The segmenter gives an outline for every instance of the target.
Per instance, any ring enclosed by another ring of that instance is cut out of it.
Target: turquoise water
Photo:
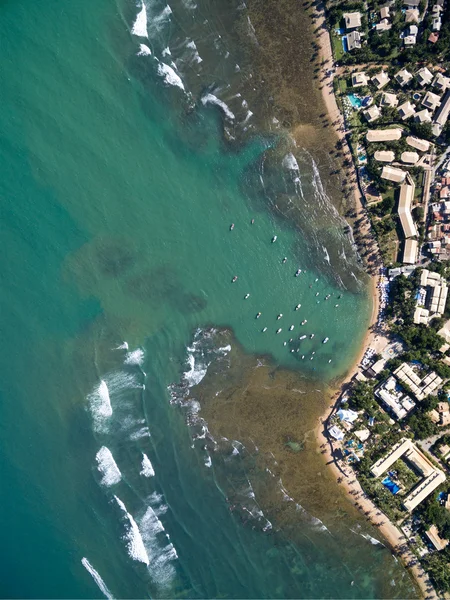
[[[211,325],[231,328],[244,353],[265,355],[267,360],[323,382],[344,372],[360,344],[369,312],[364,276],[337,214],[326,197],[314,158],[300,151],[269,155],[282,132],[255,132],[250,141],[228,149],[223,139],[222,116],[229,114],[225,133],[229,140],[251,126],[252,116],[235,90],[222,94],[226,107],[216,101],[237,65],[218,61],[213,54],[229,52],[217,41],[230,16],[228,7],[179,3],[171,14],[161,5],[147,6],[149,40],[130,33],[140,8],[126,2],[69,3],[46,0],[44,6],[20,2],[3,4],[0,11],[2,100],[0,119],[2,164],[1,199],[2,256],[0,432],[1,463],[2,597],[84,598],[111,595],[118,597],[370,597],[413,594],[409,580],[385,548],[350,530],[355,520],[344,521],[349,549],[342,553],[342,530],[330,533],[315,515],[298,518],[296,542],[288,531],[243,524],[230,510],[222,481],[232,488],[235,469],[224,460],[205,466],[204,455],[194,449],[183,411],[170,403],[169,384],[183,381],[184,389],[201,379],[204,366],[193,358],[194,331]],[[186,35],[187,28],[204,33],[196,45],[204,58],[200,63]]]
[[[362,106],[362,102],[361,99],[354,94],[348,94],[347,96],[350,101],[351,105],[355,108],[359,108]]]

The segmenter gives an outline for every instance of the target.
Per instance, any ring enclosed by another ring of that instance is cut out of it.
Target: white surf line
[[[82,564],[92,577],[100,590],[108,600],[114,600],[114,597],[99,574],[90,563],[86,557],[84,557],[80,560]]]

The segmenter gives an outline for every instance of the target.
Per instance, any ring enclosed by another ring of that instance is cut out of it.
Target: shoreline
[[[348,499],[380,532],[390,548],[412,575],[423,597],[433,599],[439,598],[427,574],[407,545],[405,537],[398,528],[365,494],[352,468],[345,464],[340,465],[334,456],[334,444],[327,432],[327,423],[336,408],[341,394],[346,389],[357,372],[362,358],[369,347],[380,350],[388,343],[389,339],[386,331],[378,330],[377,323],[380,312],[380,294],[378,288],[378,273],[369,273],[372,302],[372,311],[368,328],[352,366],[337,387],[330,404],[320,419],[315,431],[316,438],[325,463],[330,469],[338,484],[345,489]],[[363,197],[360,191],[356,167],[346,137],[345,121],[336,101],[333,83],[335,66],[332,51],[330,35],[326,25],[324,4],[320,3],[316,6],[313,24],[320,30],[317,40],[322,61],[321,72],[323,79],[320,88],[327,112],[338,139],[342,144],[344,160],[348,160],[348,166],[357,217],[363,219],[360,231],[365,240],[369,237],[373,241],[370,226],[363,203]]]

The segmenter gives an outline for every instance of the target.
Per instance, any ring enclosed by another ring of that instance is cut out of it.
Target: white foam
[[[201,63],[203,60],[200,56],[197,49],[195,42],[192,40],[189,42],[188,42],[186,46],[190,49],[193,50],[193,60],[197,63]]]
[[[125,340],[122,344],[115,348],[117,350],[123,349],[128,350],[128,344]]]
[[[194,357],[191,353],[188,357],[188,361],[190,368],[190,370],[184,373],[183,377],[187,381],[189,388],[199,384],[205,376],[207,372],[207,367],[201,366],[196,366],[196,362]]]
[[[185,89],[182,81],[179,75],[175,71],[172,67],[163,62],[159,62],[157,69],[159,75],[163,77],[166,84],[169,85],[178,87],[183,90]]]
[[[220,353],[226,354],[231,351],[231,345],[228,345],[217,349],[217,352]]]
[[[142,464],[142,470],[140,471],[140,475],[142,475],[146,477],[153,477],[155,474],[151,461],[145,453],[143,453]]]
[[[104,595],[107,598],[111,600],[114,598],[103,580],[99,574],[90,563],[87,558],[83,557],[81,561],[82,564],[92,577],[100,590]]]
[[[206,467],[210,468],[212,465],[212,460],[210,456],[209,455],[205,458],[205,462],[204,463]]]
[[[111,452],[107,447],[102,446],[96,455],[97,467],[99,471],[103,476],[101,480],[101,484],[108,486],[116,484],[121,480],[122,476],[120,471],[115,461]]]
[[[299,169],[298,163],[295,157],[292,153],[289,153],[283,158],[282,165],[285,169],[298,171]]]
[[[147,56],[152,54],[152,53],[149,47],[144,44],[140,44],[140,49],[138,53],[136,54],[139,56]],[[128,344],[127,347],[128,349]]]
[[[164,527],[162,523],[157,516],[155,512],[151,506],[149,506],[141,520],[141,527],[143,532],[143,536],[146,541],[151,537],[152,538],[157,533],[165,531]]]
[[[361,533],[360,535],[365,539],[369,541],[373,545],[384,545],[380,541],[373,537],[368,534]]]
[[[131,32],[135,36],[148,38],[147,25],[147,11],[144,2],[141,2],[141,9],[137,16]]]
[[[214,95],[209,93],[204,95],[201,99],[203,105],[212,104],[217,106],[222,109],[222,110],[228,119],[233,120],[235,119],[235,115],[229,108],[226,103],[225,103]]]
[[[125,535],[125,539],[127,544],[128,553],[132,559],[143,563],[148,566],[150,562],[147,553],[139,528],[131,514],[127,510],[125,505],[116,495],[114,497],[119,506],[125,514],[127,521],[128,519],[129,527]]]
[[[113,414],[108,387],[105,381],[102,379],[99,385],[88,397],[91,412],[94,422],[94,427],[96,431],[101,431],[104,427],[106,422]]]
[[[138,430],[132,433],[131,432],[130,439],[132,441],[136,441],[143,438],[147,437],[151,437],[151,435],[148,427],[144,426]]]
[[[162,51],[162,56],[171,56],[171,52],[169,47],[165,47]]]
[[[135,350],[127,353],[124,363],[128,365],[137,365],[141,366],[143,364],[145,357],[144,351],[140,348],[139,348]]]

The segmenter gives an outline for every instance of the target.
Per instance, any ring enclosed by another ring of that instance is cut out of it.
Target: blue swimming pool
[[[395,495],[396,494],[400,491],[400,487],[388,477],[386,477],[382,482],[382,483],[391,493]]]
[[[357,96],[354,94],[348,94],[347,96],[353,108],[361,108],[362,104],[362,100]]]

